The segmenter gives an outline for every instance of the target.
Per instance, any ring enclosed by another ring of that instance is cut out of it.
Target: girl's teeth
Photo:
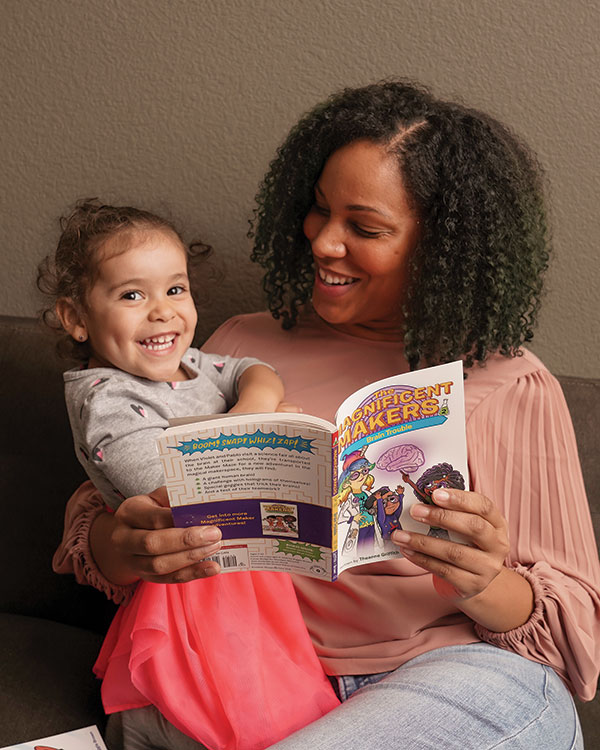
[[[140,342],[144,347],[152,351],[158,351],[163,350],[170,347],[175,338],[175,335],[163,335],[161,336],[153,337],[145,339]]]

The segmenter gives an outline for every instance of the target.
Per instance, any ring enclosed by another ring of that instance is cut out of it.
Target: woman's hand
[[[487,498],[477,493],[452,489],[437,489],[433,494],[434,506],[416,502],[410,509],[410,514],[413,519],[433,527],[438,527],[461,534],[469,546],[422,534],[403,531],[393,533],[392,539],[411,561],[434,574],[434,583],[439,594],[448,598],[468,598],[481,593],[500,572],[509,551],[509,546],[506,522],[496,506]]]
[[[452,601],[457,607],[490,630],[506,631],[526,622],[533,608],[533,594],[527,581],[514,571],[505,567],[505,560],[510,550],[506,521],[494,503],[486,497],[478,493],[453,489],[439,489],[433,492],[434,507],[420,503],[411,506],[410,513],[412,518],[429,526],[441,528],[461,534],[467,544],[462,544],[405,530],[392,532],[392,540],[410,561],[432,573],[435,588],[439,595]]]
[[[220,570],[218,563],[206,559],[220,548],[221,531],[215,526],[199,526],[184,528],[174,528],[165,488],[161,488],[148,496],[141,495],[126,499],[114,514],[104,513],[97,517],[90,531],[90,542],[93,556],[103,575],[114,584],[128,584],[140,579],[158,583],[180,583],[217,574]]]

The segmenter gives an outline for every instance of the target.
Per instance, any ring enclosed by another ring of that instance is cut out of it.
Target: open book
[[[254,569],[297,573],[333,581],[343,571],[354,566],[403,556],[389,538],[394,529],[404,529],[446,537],[448,532],[413,521],[408,511],[415,502],[432,503],[431,494],[436,487],[468,488],[462,362],[455,362],[379,380],[353,393],[338,408],[335,424],[311,415],[281,413],[213,416],[179,420],[157,440],[175,526],[211,524],[221,527],[223,544],[215,557],[225,572]]]

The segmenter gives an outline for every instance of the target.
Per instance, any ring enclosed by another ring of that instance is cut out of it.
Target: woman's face
[[[315,266],[315,280],[312,299],[316,312],[326,321],[345,332],[370,338],[400,338],[399,315],[409,256],[417,241],[419,221],[410,205],[395,158],[387,154],[383,147],[360,139],[335,151],[327,161],[315,187],[315,201],[304,221],[304,232],[311,245]]]

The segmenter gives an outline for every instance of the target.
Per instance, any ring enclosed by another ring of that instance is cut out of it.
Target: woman
[[[293,128],[262,183],[252,234],[255,242],[253,258],[264,266],[270,312],[232,318],[203,347],[238,357],[249,351],[275,365],[284,380],[288,399],[310,413],[331,418],[336,404],[362,384],[406,370],[460,358],[468,369],[465,390],[471,492],[444,488],[434,491],[435,506],[414,505],[413,519],[467,536],[471,546],[397,529],[391,537],[404,553],[404,559],[352,568],[333,585],[297,576],[294,584],[305,622],[325,671],[333,677],[344,703],[320,720],[277,744],[275,748],[451,747],[583,747],[570,691],[591,700],[598,675],[600,571],[572,429],[560,387],[535,356],[523,349],[535,322],[549,247],[538,167],[532,155],[506,128],[484,114],[438,100],[423,89],[401,82],[388,82],[342,92],[315,108]],[[169,512],[145,497],[128,499],[114,516],[103,513],[89,487],[71,501],[68,535],[59,556],[67,570],[72,562],[105,589],[137,580],[184,581],[215,572],[214,562],[199,562],[208,529],[172,530]],[[93,558],[86,543],[89,525]]]

